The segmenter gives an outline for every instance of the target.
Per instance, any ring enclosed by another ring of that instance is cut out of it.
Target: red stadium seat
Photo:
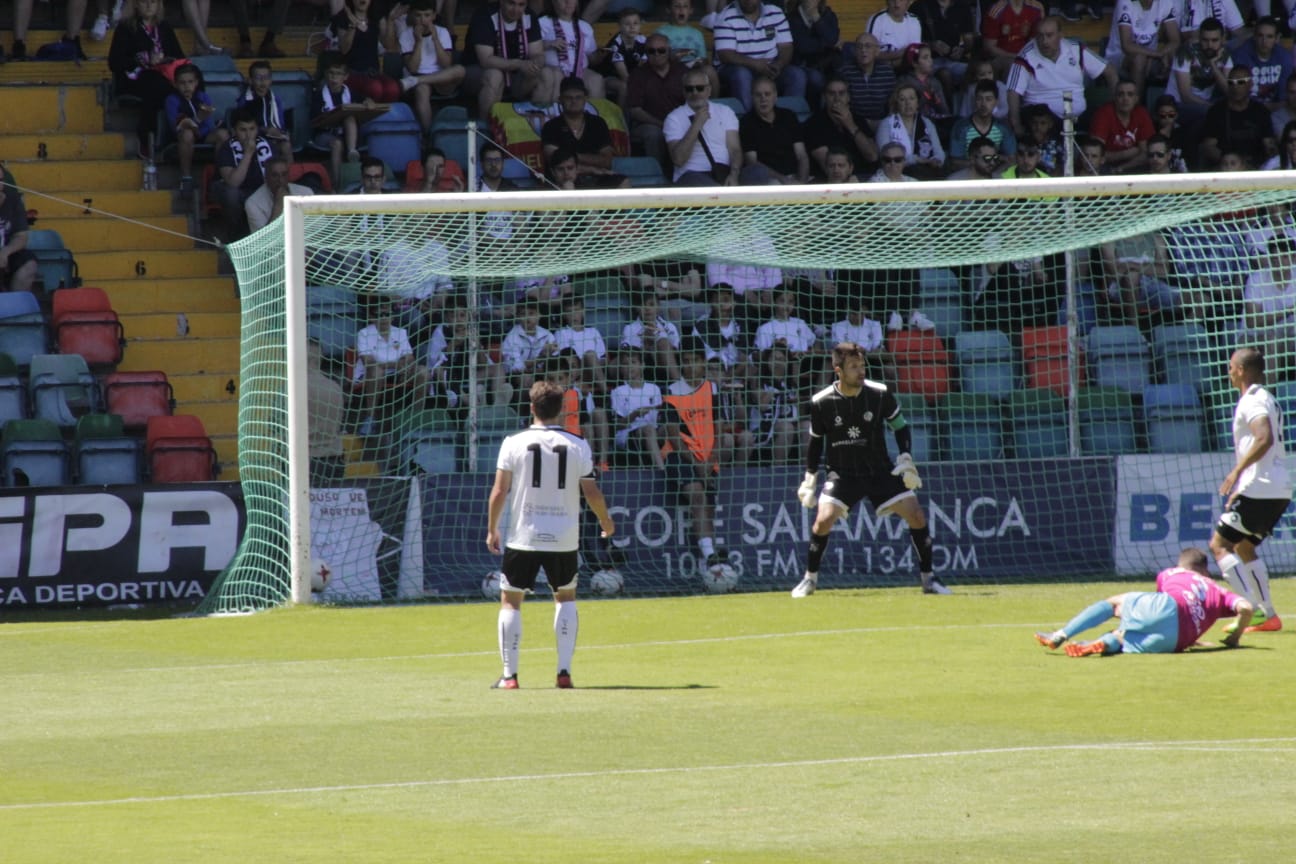
[[[190,415],[153,416],[148,420],[145,446],[151,481],[155,483],[203,482],[214,480],[219,471],[215,449],[199,418]]]
[[[889,334],[886,345],[895,366],[897,381],[897,392],[922,395],[929,403],[950,392],[949,356],[941,339],[932,332],[902,331]]]
[[[64,354],[80,354],[91,367],[111,367],[120,362],[125,344],[123,328],[105,292],[95,287],[66,288],[53,293],[52,323],[57,351]]]
[[[126,429],[140,429],[146,426],[150,417],[171,415],[174,411],[175,403],[172,387],[163,371],[118,371],[104,377],[103,386],[107,413],[121,415]]]
[[[1022,349],[1027,388],[1046,388],[1061,396],[1066,396],[1069,388],[1069,378],[1067,330],[1065,326],[1024,327],[1022,334]],[[1078,348],[1078,386],[1084,388],[1086,381],[1083,343]]]

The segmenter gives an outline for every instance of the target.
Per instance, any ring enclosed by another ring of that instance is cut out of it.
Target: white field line
[[[991,756],[1086,751],[1094,752],[1130,750],[1153,751],[1234,752],[1258,753],[1263,752],[1296,753],[1296,737],[1216,740],[1116,742],[954,750],[788,761],[602,770],[420,780],[359,784],[347,784],[224,791],[72,801],[58,801],[0,804],[0,812],[27,811],[220,800],[225,799],[426,789],[488,784],[537,782],[663,775],[677,775],[843,766],[923,760],[942,760]]]

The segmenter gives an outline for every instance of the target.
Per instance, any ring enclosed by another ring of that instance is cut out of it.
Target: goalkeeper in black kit
[[[807,597],[816,590],[819,569],[833,525],[863,498],[868,497],[879,516],[895,514],[905,520],[918,555],[922,589],[929,594],[952,593],[932,572],[932,540],[915,491],[923,485],[910,454],[911,437],[894,396],[884,384],[865,379],[865,351],[855,343],[843,342],[836,345],[832,353],[836,382],[812,396],[810,412],[810,434],[805,477],[796,494],[804,507],[817,510],[809,544],[805,574],[792,593],[793,598]],[[884,436],[885,426],[892,429],[900,455],[892,466]],[[816,496],[817,474],[822,460],[827,472],[822,490]]]

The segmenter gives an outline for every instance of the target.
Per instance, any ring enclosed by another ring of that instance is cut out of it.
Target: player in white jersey
[[[1293,491],[1291,479],[1286,466],[1281,413],[1271,393],[1264,388],[1265,364],[1263,355],[1256,348],[1242,348],[1232,354],[1228,368],[1230,384],[1241,393],[1234,415],[1233,434],[1236,462],[1221,484],[1218,492],[1228,498],[1210,543],[1210,548],[1224,577],[1235,592],[1247,598],[1256,608],[1256,621],[1245,632],[1281,630],[1282,623],[1272,604],[1267,567],[1255,550],[1272,531],[1290,503]]]
[[[526,593],[533,590],[540,567],[544,568],[556,602],[554,625],[558,654],[557,686],[563,690],[573,687],[570,672],[578,628],[576,594],[581,495],[597,517],[604,539],[614,534],[615,526],[595,478],[592,453],[587,441],[557,425],[563,402],[563,388],[547,381],[536,381],[529,392],[533,425],[503,440],[498,457],[494,485],[489,497],[486,545],[493,554],[503,554],[498,635],[504,674],[492,686],[499,689],[518,689],[517,667],[522,626],[521,605]],[[501,545],[500,523],[506,504],[510,507],[508,545]]]

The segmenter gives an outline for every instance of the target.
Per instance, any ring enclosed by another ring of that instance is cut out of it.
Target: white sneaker
[[[95,20],[90,31],[90,35],[94,41],[103,41],[106,37],[110,24],[108,16],[101,14]]]
[[[926,316],[920,311],[914,311],[909,320],[910,325],[914,328],[920,331],[931,331],[935,329],[935,325],[933,321]]]
[[[125,4],[125,0],[115,0],[111,15],[111,23],[115,25],[117,23],[121,20]]]
[[[922,590],[924,594],[949,595],[953,592],[942,583],[940,579],[925,573],[922,577]]]
[[[898,312],[892,312],[890,315],[887,326],[887,330],[890,331],[895,332],[903,330],[903,320],[901,316]]]
[[[817,585],[817,578],[806,575],[791,592],[792,598],[804,598],[815,592]]]
[[[419,81],[418,77],[414,76],[406,76],[401,78],[400,82],[402,87],[402,92],[408,92],[418,85]]]

